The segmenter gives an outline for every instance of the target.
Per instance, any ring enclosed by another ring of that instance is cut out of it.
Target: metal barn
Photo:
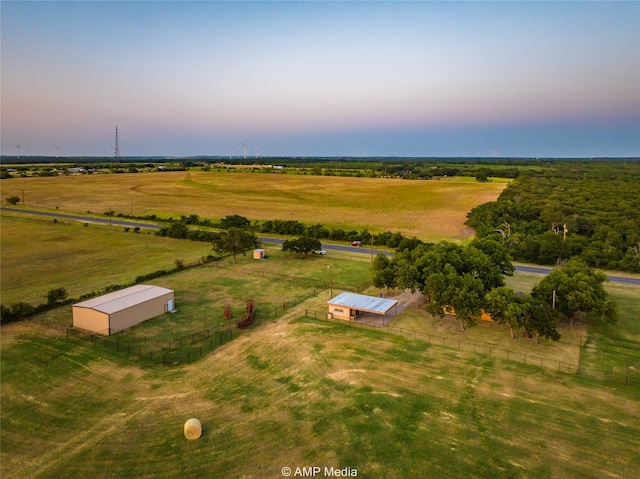
[[[174,291],[163,287],[148,285],[138,285],[95,298],[73,305],[73,326],[104,335],[110,335],[129,328],[144,321],[171,311],[175,310],[175,304]]]

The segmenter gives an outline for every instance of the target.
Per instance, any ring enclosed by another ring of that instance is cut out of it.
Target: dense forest
[[[479,237],[499,240],[508,248],[514,260],[549,265],[560,263],[571,257],[579,257],[592,267],[640,273],[640,160],[616,161],[552,161],[542,170],[523,170],[517,179],[510,183],[497,200],[474,208],[468,215],[467,224],[475,229]]]

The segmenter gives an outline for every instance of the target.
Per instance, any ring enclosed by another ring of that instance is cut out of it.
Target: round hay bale
[[[190,418],[185,422],[184,427],[184,433],[185,437],[189,440],[194,440],[200,438],[202,431],[202,427],[201,423],[198,419],[194,418]]]

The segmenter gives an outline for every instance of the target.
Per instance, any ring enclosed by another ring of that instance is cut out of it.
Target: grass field
[[[310,320],[282,321],[268,323],[226,345],[194,364],[175,368],[149,367],[131,362],[114,351],[97,348],[85,340],[47,335],[47,330],[24,323],[2,328],[2,477],[110,477],[173,478],[177,477],[280,478],[282,467],[350,467],[366,478],[447,477],[494,478],[568,478],[633,477],[639,468],[638,387],[604,385],[596,381],[448,349],[391,335]],[[204,434],[198,441],[186,441],[181,428],[190,416],[201,419]]]
[[[94,224],[84,227],[82,223],[72,221],[55,223],[51,220],[2,212],[0,217],[2,221],[0,260],[2,267],[0,271],[2,304],[8,305],[21,300],[35,305],[46,302],[46,293],[53,288],[65,287],[72,298],[93,291],[97,291],[111,284],[123,284],[134,280],[137,276],[163,269],[174,268],[176,260],[182,259],[186,264],[213,253],[209,243],[189,242],[143,234],[125,233],[122,227],[99,226]]]
[[[26,206],[84,213],[88,211],[100,214],[112,210],[118,213],[138,215],[154,214],[176,217],[193,214],[214,219],[237,213],[252,220],[294,219],[307,224],[320,223],[330,227],[379,231],[399,231],[408,236],[417,236],[424,240],[461,239],[469,235],[465,228],[466,213],[475,206],[496,199],[506,185],[505,181],[482,183],[456,178],[426,181],[411,181],[396,179],[353,178],[251,173],[185,171],[181,172],[69,176],[35,178],[16,178],[3,182],[3,197],[24,196]]]

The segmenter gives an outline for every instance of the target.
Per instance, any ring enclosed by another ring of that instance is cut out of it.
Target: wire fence
[[[191,363],[248,331],[237,326],[237,319],[219,326],[196,332],[172,339],[163,339],[151,338],[131,330],[124,330],[111,335],[98,334],[38,318],[28,321],[42,325],[63,336],[79,338],[144,362],[166,366],[174,366]],[[640,372],[636,371],[628,366],[620,366],[616,370],[602,371],[586,368],[582,365],[511,350],[500,348],[490,345],[465,341],[455,338],[441,336],[430,333],[361,320],[351,321],[328,317],[326,311],[306,310],[295,314],[291,319],[297,320],[308,318],[359,329],[379,331],[410,339],[423,341],[429,344],[477,355],[517,362],[535,367],[579,376],[599,381],[636,387],[640,387]],[[294,306],[315,295],[312,291],[298,297],[284,300],[279,304],[256,311],[255,319],[248,329],[254,328],[265,322],[277,319]]]
[[[640,372],[633,370],[628,366],[618,368],[619,372],[611,371],[599,371],[586,368],[580,364],[569,363],[564,361],[500,348],[491,345],[469,342],[454,338],[450,338],[429,333],[376,323],[364,320],[348,321],[327,316],[326,311],[307,310],[299,313],[296,319],[310,318],[361,329],[381,331],[411,339],[423,341],[430,344],[494,358],[504,359],[542,368],[580,376],[601,381],[640,387]]]

